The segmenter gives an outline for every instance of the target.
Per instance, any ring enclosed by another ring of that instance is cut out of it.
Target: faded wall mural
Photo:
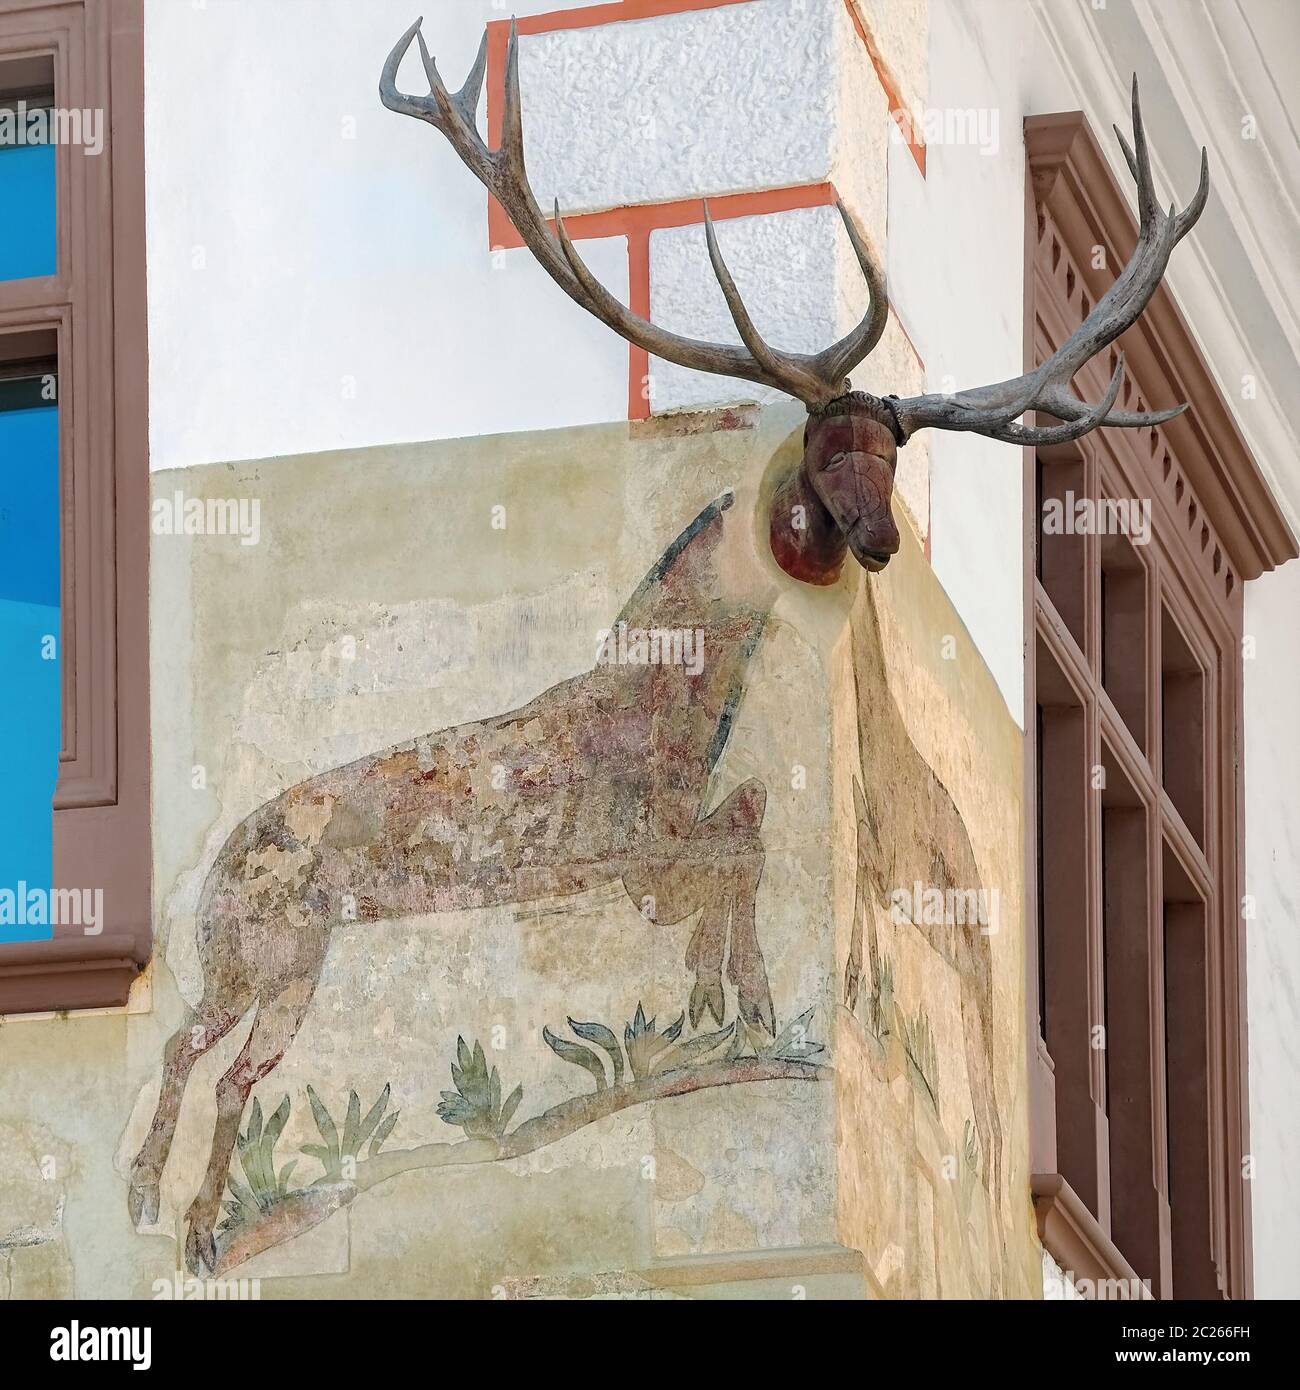
[[[700,1062],[743,1059],[807,1064],[820,1048],[806,1040],[806,1016],[779,1036],[754,913],[763,860],[764,785],[751,777],[710,808],[710,783],[737,711],[767,614],[720,593],[715,555],[732,494],[708,505],[666,549],[601,640],[595,666],[510,713],[434,733],[296,784],[243,820],[223,846],[204,884],[196,926],[204,994],[167,1044],[160,1100],[147,1138],[132,1168],[132,1219],[153,1223],[184,1087],[196,1060],[252,1009],[252,1028],[236,1060],[216,1083],[217,1123],[204,1182],[188,1213],[187,1261],[192,1272],[215,1271],[231,1252],[274,1241],[339,1204],[342,1159],[357,1160],[364,1145],[381,1173],[392,1169],[394,1157],[376,1158],[397,1117],[384,1117],[391,1088],[363,1116],[354,1090],[342,1131],[314,1094],[311,1107],[325,1145],[312,1150],[325,1172],[287,1211],[288,1175],[276,1169],[275,1143],[289,1115],[286,1100],[264,1124],[257,1102],[243,1135],[239,1126],[250,1092],[280,1063],[311,1004],[334,930],[338,925],[568,897],[620,883],[649,929],[694,919],[685,962],[694,979],[687,1009],[661,1030],[639,1005],[621,1040],[602,1022],[570,1023],[581,1043],[544,1033],[556,1055],[587,1070],[605,1098],[506,1132],[522,1098],[519,1088],[503,1099],[497,1070],[458,1039],[453,1092],[444,1092],[440,1115],[499,1157],[523,1152],[546,1134],[699,1081]],[[707,1085],[765,1074],[748,1063],[708,1073]],[[229,1240],[219,1254],[214,1232],[226,1187]],[[725,1022],[724,963],[735,993],[738,1018]],[[230,1177],[230,1161],[238,1144],[243,1176]],[[696,1032],[706,1012],[716,1029]]]
[[[4,1027],[6,1066],[35,1078],[5,1134],[17,1154],[58,1154],[59,1201],[1,1216],[41,1239],[3,1252],[14,1289],[192,1297],[255,1286],[262,1296],[790,1297],[1035,1294],[1038,1259],[1026,1189],[1020,926],[1018,733],[909,531],[888,572],[813,591],[781,575],[767,551],[767,499],[800,454],[797,414],[780,409],[192,469],[156,479],[160,498],[258,500],[261,537],[156,535],[153,555],[156,959],[125,1015]],[[958,927],[950,909],[967,898],[996,921]]]
[[[847,658],[854,725],[847,738],[857,755],[847,772],[853,824],[852,903],[843,976],[843,1025],[836,1033],[836,1071],[843,1134],[852,1116],[859,1144],[841,1153],[841,1202],[882,1292],[895,1296],[1024,1297],[1034,1295],[1027,1211],[1021,981],[1006,965],[1022,960],[1019,735],[985,670],[965,658],[969,642],[916,548],[905,547],[898,570],[867,583],[854,602]]]

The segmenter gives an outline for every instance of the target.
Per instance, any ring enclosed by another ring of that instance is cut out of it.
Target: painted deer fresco
[[[196,928],[205,984],[200,1002],[166,1047],[158,1110],[131,1173],[130,1206],[135,1222],[156,1220],[160,1185],[188,1076],[198,1057],[254,1010],[248,1041],[216,1087],[217,1117],[207,1171],[188,1214],[187,1259],[192,1269],[215,1268],[214,1229],[245,1102],[288,1049],[310,1005],[336,925],[562,897],[620,881],[635,905],[652,902],[654,921],[670,924],[700,914],[688,947],[692,1021],[724,1014],[724,964],[745,1023],[772,1034],[775,1020],[755,922],[765,788],[748,780],[710,811],[706,797],[766,621],[766,610],[723,597],[713,562],[726,502],[711,504],[668,548],[619,617],[630,629],[701,629],[705,655],[700,669],[605,663],[551,688],[519,711],[426,735],[292,786],[239,824],[217,856],[202,891]],[[416,22],[399,41],[384,64],[379,95],[389,109],[433,124],[511,217],[525,243],[562,290],[620,335],[658,357],[687,367],[774,387],[805,403],[809,412],[802,463],[777,490],[769,518],[772,554],[788,575],[813,584],[836,583],[849,552],[868,572],[883,569],[900,544],[891,509],[897,448],[924,426],[975,432],[1017,445],[1077,438],[1100,424],[1146,428],[1184,407],[1151,414],[1116,411],[1123,357],[1101,402],[1086,403],[1069,386],[1079,369],[1136,320],[1159,281],[1174,245],[1198,218],[1209,189],[1204,161],[1197,195],[1185,212],[1164,214],[1156,201],[1134,84],[1134,148],[1120,140],[1139,189],[1140,233],[1131,261],[1077,331],[1042,366],[1024,377],[960,393],[899,399],[852,390],[848,375],[873,350],[888,324],[888,299],[875,253],[842,204],[839,212],[871,293],[867,315],[846,337],[814,356],[777,351],[759,336],[722,258],[706,203],[703,214],[709,254],[743,346],[698,342],[663,330],[627,310],[589,273],[566,232],[557,205],[549,222],[531,192],[524,161],[517,32],[510,28],[501,147],[490,151],[475,125],[487,58],[486,35],[464,89],[453,95],[444,85]],[[989,1018],[986,947],[956,951],[973,1088],[981,1088],[981,1138],[998,1163],[997,1115],[987,1071]],[[913,782],[880,789],[876,825],[891,813],[891,797],[919,795],[915,814],[943,816],[943,800]],[[430,95],[406,96],[395,85],[400,64],[417,37]],[[1018,423],[1029,410],[1057,418],[1056,426]]]
[[[944,895],[979,891],[980,879],[974,851],[964,822],[948,791],[912,741],[889,684],[874,597],[867,586],[853,634],[853,662],[857,702],[861,778],[853,783],[857,836],[857,896],[844,991],[846,1008],[855,1009],[862,978],[864,934],[872,982],[879,980],[882,962],[871,899],[889,909],[897,892],[918,882]],[[992,942],[978,921],[930,920],[916,912],[915,923],[928,944],[957,975],[960,997],[960,1022],[975,1125],[983,1158],[983,1180],[995,1202],[1001,1199],[1002,1133],[995,1086]]]
[[[755,901],[765,856],[759,834],[767,795],[762,783],[749,779],[706,812],[711,773],[721,757],[766,620],[766,612],[721,596],[714,558],[731,494],[707,507],[666,550],[618,616],[616,632],[653,635],[691,632],[699,660],[688,666],[636,660],[603,661],[510,713],[426,735],[294,785],[246,818],[229,837],[206,878],[195,924],[205,987],[200,1001],[166,1046],[161,1094],[151,1129],[132,1170],[131,1207],[135,1221],[157,1219],[159,1189],[188,1075],[197,1059],[256,1005],[251,1032],[237,1059],[217,1084],[217,1119],[209,1166],[189,1214],[187,1256],[192,1268],[215,1268],[213,1231],[244,1106],[253,1087],[279,1064],[310,1006],[334,929],[340,925],[564,897],[619,881],[643,917],[668,926],[699,913],[686,958],[695,978],[688,1011],[695,1025],[706,1011],[723,1022],[725,966],[746,1024],[775,1033],[773,1008],[755,921]]]

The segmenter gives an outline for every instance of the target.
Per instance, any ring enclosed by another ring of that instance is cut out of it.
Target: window
[[[1155,1298],[1249,1297],[1244,1050],[1244,944],[1240,910],[1239,740],[1242,583],[1294,554],[1293,540],[1166,290],[1161,290],[1123,343],[1129,366],[1121,405],[1137,411],[1192,401],[1190,412],[1151,431],[1104,430],[1027,456],[1026,630],[1028,635],[1026,777],[1029,918],[1027,986],[1033,1186],[1040,1236],[1059,1265],[1077,1278],[1143,1280]],[[1026,121],[1033,205],[1027,238],[1027,367],[1041,362],[1086,315],[1131,251],[1137,225],[1081,115]],[[1115,365],[1114,349],[1080,374],[1077,386],[1098,400]]]
[[[12,910],[0,911],[0,942],[50,939],[48,912],[28,913],[28,890],[35,890],[37,907],[48,902],[53,883],[53,813],[61,740],[61,695],[59,683],[60,611],[57,380],[56,364],[14,364],[0,379],[0,667],[6,674],[0,689],[0,729],[5,730],[5,789],[0,804],[0,887],[13,890]]]
[[[53,64],[48,56],[7,63],[7,79],[0,91],[0,194],[6,213],[0,228],[0,281],[50,276],[57,273],[55,154],[53,122]]]
[[[8,678],[0,703],[0,1013],[121,1005],[151,946],[147,678],[147,448],[144,269],[142,0],[0,0],[0,492],[0,642]]]

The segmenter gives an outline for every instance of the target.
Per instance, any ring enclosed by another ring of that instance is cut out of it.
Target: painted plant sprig
[[[444,1091],[436,1112],[446,1123],[461,1127],[469,1138],[501,1139],[522,1099],[523,1087],[518,1084],[503,1102],[500,1076],[495,1065],[489,1070],[481,1043],[477,1041],[471,1051],[461,1036],[457,1038],[457,1059],[451,1067],[455,1091]]]
[[[290,1099],[286,1094],[277,1108],[265,1122],[259,1100],[254,1098],[246,1131],[237,1137],[237,1153],[244,1176],[242,1183],[232,1172],[227,1178],[227,1185],[233,1199],[225,1202],[227,1214],[221,1229],[240,1224],[268,1211],[284,1198],[297,1160],[291,1160],[277,1173],[274,1150],[290,1115]]]
[[[813,1012],[811,1008],[780,1030],[774,1039],[755,1045],[745,1024],[739,1018],[718,1029],[682,1038],[685,1016],[681,1015],[660,1032],[656,1017],[646,1018],[643,1005],[639,1001],[633,1018],[624,1026],[622,1045],[614,1031],[601,1022],[568,1019],[569,1029],[583,1042],[575,1042],[543,1027],[543,1040],[561,1059],[587,1071],[593,1077],[597,1094],[610,1086],[618,1088],[630,1072],[632,1085],[656,1075],[714,1060],[734,1061],[748,1054],[758,1058],[792,1062],[816,1063],[825,1046],[808,1039],[808,1028]]]
[[[368,1144],[368,1155],[373,1157],[391,1134],[397,1122],[400,1110],[384,1116],[391,1096],[391,1084],[386,1084],[378,1099],[362,1118],[359,1094],[351,1089],[342,1132],[328,1109],[311,1086],[306,1089],[314,1119],[324,1144],[302,1145],[302,1151],[320,1161],[328,1179],[351,1176],[362,1148]]]

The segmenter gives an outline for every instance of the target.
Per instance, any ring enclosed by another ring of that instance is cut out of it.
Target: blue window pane
[[[53,935],[48,921],[52,878],[52,802],[57,780],[61,730],[58,450],[57,409],[51,404],[12,408],[16,384],[0,382],[0,673],[0,898],[0,943],[49,939]],[[39,389],[22,393],[39,398]]]
[[[0,146],[0,281],[54,275],[57,269],[56,233],[55,146],[47,144],[34,146]]]

